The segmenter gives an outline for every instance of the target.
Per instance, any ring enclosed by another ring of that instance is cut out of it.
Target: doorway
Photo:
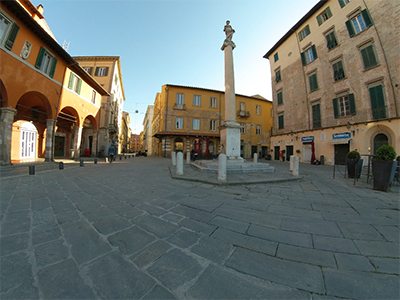
[[[37,132],[36,128],[32,123],[28,122],[26,122],[21,126],[20,147],[20,159],[29,159],[36,158],[36,150]]]
[[[289,161],[290,161],[290,156],[293,155],[293,146],[286,146],[286,160]]]
[[[59,136],[55,136],[54,154],[55,157],[64,157],[65,155],[64,148],[65,150],[65,137]]]
[[[388,145],[388,137],[384,134],[381,133],[381,134],[376,135],[374,138],[374,156],[376,153],[377,149],[384,145]]]
[[[347,155],[349,151],[349,144],[335,144],[334,147],[334,155],[335,165],[346,165],[346,161]]]
[[[278,161],[280,160],[279,153],[280,152],[280,148],[279,146],[275,146],[274,149],[274,160],[278,160]]]

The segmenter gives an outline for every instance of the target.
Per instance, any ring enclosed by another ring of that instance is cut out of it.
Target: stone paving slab
[[[399,299],[399,191],[396,185],[387,193],[375,191],[361,179],[353,185],[354,181],[340,177],[332,178],[332,166],[300,165],[301,178],[297,180],[281,180],[291,176],[288,163],[269,162],[276,170],[272,175],[280,180],[263,182],[253,176],[227,177],[230,184],[222,185],[211,181],[198,172],[191,180],[177,180],[171,175],[170,160],[150,156],[117,161],[113,164],[99,163],[85,163],[85,167],[77,167],[38,169],[36,175],[23,174],[12,167],[1,173],[0,184],[0,299],[252,299]]]

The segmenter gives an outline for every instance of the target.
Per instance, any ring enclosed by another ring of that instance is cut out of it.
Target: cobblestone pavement
[[[61,170],[55,165],[37,170],[36,175],[28,175],[27,167],[10,167],[1,169],[1,245],[1,299],[294,299],[399,299],[399,188],[395,185],[389,193],[375,191],[362,179],[355,183],[338,173],[332,180],[333,166],[300,165],[301,180],[254,183],[265,176],[291,179],[287,163],[271,162],[277,171],[272,174],[240,177],[241,184],[219,185],[205,183],[214,180],[212,174],[193,175],[186,165],[184,177],[193,181],[175,179],[168,159],[152,157],[117,160],[113,164],[86,162],[82,168],[76,162]],[[228,181],[236,179],[228,174]]]

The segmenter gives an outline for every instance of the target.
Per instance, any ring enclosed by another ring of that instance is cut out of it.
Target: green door
[[[54,154],[55,157],[61,157],[65,156],[64,150],[65,148],[65,137],[55,136]]]

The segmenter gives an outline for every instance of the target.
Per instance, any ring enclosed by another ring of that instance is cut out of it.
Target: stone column
[[[183,175],[183,152],[178,152],[177,155],[176,170],[176,174],[179,175]]]
[[[225,28],[226,38],[221,49],[224,53],[225,59],[225,117],[224,124],[220,128],[221,150],[227,157],[227,163],[234,162],[243,162],[243,158],[240,157],[240,130],[241,126],[236,122],[236,106],[235,93],[234,78],[233,55],[233,50],[236,46],[231,39],[234,31],[227,20]]]
[[[218,158],[218,181],[220,181],[225,182],[227,178],[227,169],[226,162],[227,164],[227,159],[225,154],[220,154]]]
[[[48,162],[54,161],[54,136],[55,130],[54,132],[55,120],[53,119],[47,119],[46,122],[46,133],[45,152],[45,161]]]
[[[255,153],[253,155],[253,161],[254,163],[258,163],[258,155],[259,154]]]
[[[74,131],[73,148],[73,157],[71,158],[79,158],[80,156],[80,146],[82,134],[82,127],[78,126],[74,126],[73,131]]]
[[[171,157],[172,161],[171,162],[172,166],[175,166],[176,164],[176,153],[174,150],[171,154]]]
[[[1,165],[11,165],[11,147],[12,131],[12,127],[17,110],[12,108],[6,107],[1,108],[0,127],[0,161]]]
[[[98,131],[94,130],[93,132],[92,147],[92,155],[93,157],[97,157],[97,145]]]

